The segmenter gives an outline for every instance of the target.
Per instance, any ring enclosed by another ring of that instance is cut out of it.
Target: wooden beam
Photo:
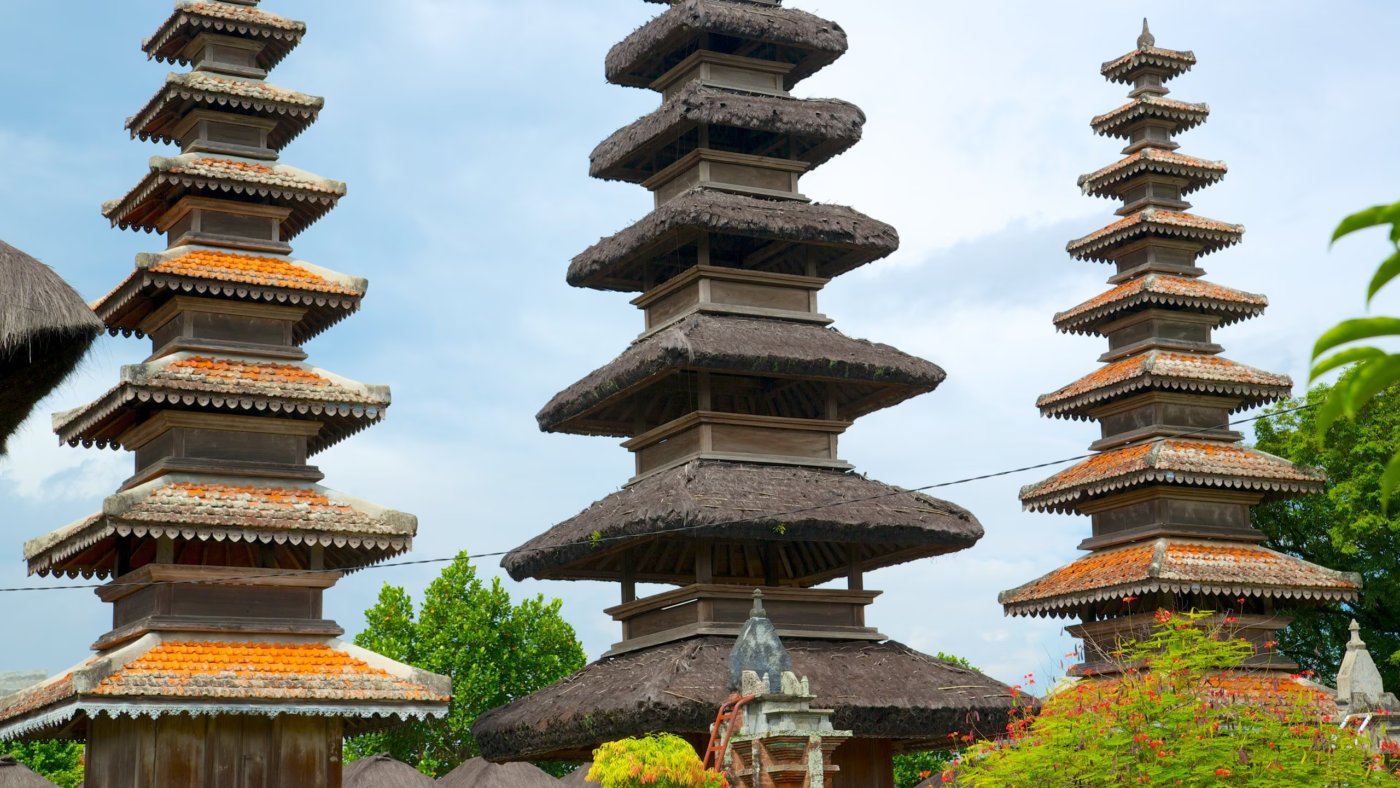
[[[861,560],[861,545],[857,543],[847,544],[847,548],[848,590],[856,591],[864,590],[862,561]]]
[[[763,547],[763,565],[764,585],[771,587],[778,586],[780,582],[780,572],[779,545],[775,542],[764,542]]]
[[[633,550],[629,548],[622,552],[621,559],[621,600],[623,605],[636,600],[636,586]]]
[[[695,583],[700,584],[708,584],[713,582],[714,572],[714,550],[713,542],[708,539],[696,539],[695,544]]]

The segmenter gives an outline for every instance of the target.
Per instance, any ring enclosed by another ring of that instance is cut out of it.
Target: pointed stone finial
[[[1351,713],[1376,709],[1385,701],[1385,692],[1381,675],[1359,634],[1360,626],[1353,620],[1350,627],[1351,637],[1336,680],[1338,702],[1347,704]]]
[[[768,693],[781,693],[781,676],[792,669],[790,657],[773,624],[768,618],[762,604],[762,591],[756,589],[754,593],[754,605],[729,655],[729,689],[734,692],[744,688],[743,678],[745,673],[751,673],[758,677],[764,677]]]
[[[763,606],[762,601],[763,598],[761,589],[755,589],[752,596],[754,601],[750,613],[750,618],[767,618],[766,611]]]
[[[1357,621],[1353,619],[1350,624],[1350,629],[1351,635],[1347,647],[1347,651],[1358,651],[1366,649],[1366,643],[1360,639],[1360,627]]]
[[[1137,40],[1137,47],[1140,49],[1150,48],[1155,46],[1155,38],[1149,29],[1148,20],[1144,17],[1143,24],[1142,33]]]

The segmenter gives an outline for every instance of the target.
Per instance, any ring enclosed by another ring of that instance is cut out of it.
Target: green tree
[[[40,741],[36,742],[0,742],[0,755],[10,755],[36,773],[64,788],[74,788],[84,781],[84,747],[82,743],[67,741]]]
[[[412,666],[451,677],[454,695],[448,715],[443,719],[414,723],[350,740],[347,750],[351,759],[383,751],[431,776],[440,776],[480,753],[468,729],[481,713],[529,694],[584,666],[585,656],[574,630],[560,615],[561,600],[546,601],[542,595],[513,604],[498,578],[484,584],[463,552],[428,587],[416,616],[410,596],[401,588],[385,584],[376,605],[366,612],[367,628],[354,639],[356,644]]]
[[[1329,568],[1361,573],[1365,582],[1358,600],[1343,609],[1335,606],[1311,607],[1291,612],[1295,621],[1281,635],[1280,650],[1325,681],[1336,675],[1349,637],[1348,624],[1353,617],[1361,624],[1363,638],[1378,655],[1400,653],[1400,514],[1383,507],[1382,478],[1400,434],[1400,389],[1385,389],[1361,408],[1355,419],[1333,422],[1323,438],[1318,435],[1319,406],[1331,396],[1334,387],[1323,385],[1309,391],[1305,401],[1296,400],[1276,406],[1272,412],[1291,410],[1306,404],[1314,407],[1259,420],[1254,427],[1257,448],[1298,463],[1325,469],[1330,479],[1324,494],[1265,504],[1253,509],[1254,523],[1269,537],[1268,546]],[[1400,666],[1378,663],[1388,687],[1400,687]],[[1349,370],[1337,385],[1347,386],[1360,371]]]
[[[894,780],[896,788],[913,788],[926,779],[941,773],[952,759],[950,752],[943,750],[930,752],[921,752],[898,755],[894,756]],[[981,671],[964,658],[939,651],[936,657],[941,660],[954,663],[970,670]]]
[[[1022,718],[1010,726],[1007,738],[974,744],[944,776],[967,788],[1085,788],[1143,786],[1268,786],[1272,788],[1337,788],[1379,783],[1396,784],[1378,756],[1370,753],[1368,735],[1325,716],[1321,695],[1297,682],[1233,671],[1254,650],[1247,641],[1205,625],[1206,614],[1158,612],[1156,626],[1146,640],[1123,643],[1119,676],[1080,681],[1049,695],[1037,716]]]
[[[672,734],[661,733],[642,737],[636,737],[603,744],[594,751],[592,766],[587,777],[588,782],[597,784],[602,788],[727,788],[727,779],[721,771],[705,769],[694,748],[688,742]]]

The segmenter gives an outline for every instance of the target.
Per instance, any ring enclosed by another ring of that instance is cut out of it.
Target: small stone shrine
[[[1199,258],[1239,243],[1245,228],[1189,214],[1188,195],[1222,180],[1226,164],[1183,155],[1174,137],[1207,121],[1208,106],[1168,99],[1166,83],[1196,65],[1193,53],[1159,48],[1145,24],[1135,50],[1101,67],[1107,80],[1131,86],[1128,103],[1091,121],[1095,133],[1125,140],[1124,159],[1079,179],[1084,194],[1122,200],[1117,222],[1067,245],[1075,259],[1112,264],[1111,290],[1054,317],[1059,331],[1107,337],[1101,369],[1037,401],[1043,416],[1099,421],[1103,434],[1091,447],[1097,455],[1020,492],[1025,509],[1089,515],[1093,533],[1079,545],[1090,554],[1037,580],[999,595],[1007,614],[1080,618],[1068,631],[1084,641],[1084,662],[1071,673],[1085,675],[1117,670],[1111,655],[1119,640],[1145,634],[1157,609],[1217,611],[1217,620],[1257,645],[1249,667],[1284,675],[1298,667],[1268,646],[1290,621],[1279,608],[1356,599],[1360,575],[1333,571],[1263,547],[1265,536],[1251,525],[1251,506],[1322,491],[1324,474],[1241,445],[1244,435],[1228,426],[1232,414],[1289,397],[1292,380],[1223,358],[1212,334],[1220,327],[1263,314],[1267,298],[1207,282]]]

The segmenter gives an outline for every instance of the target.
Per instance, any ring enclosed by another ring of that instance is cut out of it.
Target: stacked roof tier
[[[150,356],[123,368],[119,384],[93,403],[54,415],[54,429],[64,443],[132,452],[135,472],[97,513],[25,544],[31,574],[112,578],[97,595],[112,606],[113,628],[95,641],[96,656],[43,687],[0,701],[0,737],[88,738],[89,781],[113,780],[135,746],[159,764],[150,780],[122,785],[161,785],[173,774],[201,774],[206,762],[232,775],[256,762],[272,770],[231,780],[314,786],[337,786],[342,736],[445,712],[450,687],[445,680],[339,643],[340,627],[322,615],[322,595],[344,575],[411,549],[417,518],[320,486],[323,475],[307,458],[382,420],[392,400],[387,386],[362,384],[309,364],[302,344],[359,309],[368,282],[292,258],[289,241],[330,211],[346,193],[345,185],[277,162],[282,149],[316,120],[324,100],[265,82],[266,74],[301,41],[306,25],[260,10],[257,0],[183,0],[144,48],[152,59],[191,66],[190,72],[168,75],[162,89],[126,123],[134,138],[179,146],[179,155],[153,157],[144,178],[124,197],[104,204],[103,213],[114,226],[165,234],[166,250],[137,256],[135,270],[92,308],[111,333],[151,339]],[[185,713],[209,718],[196,733],[178,722]],[[281,750],[289,757],[268,763],[260,753]]]
[[[846,336],[818,309],[818,294],[833,278],[895,252],[900,242],[895,228],[843,206],[815,202],[800,189],[800,178],[859,142],[866,116],[845,100],[795,98],[793,87],[846,51],[846,35],[835,23],[765,0],[679,0],[612,50],[606,63],[609,81],[659,93],[660,108],[612,135],[592,152],[592,176],[644,186],[655,196],[650,214],[574,258],[566,279],[576,287],[631,292],[644,316],[643,331],[619,356],[558,394],[536,417],[544,431],[621,438],[635,459],[635,475],[622,489],[508,554],[502,564],[515,579],[606,580],[622,585],[621,604],[605,611],[622,625],[622,637],[598,664],[565,681],[577,703],[560,704],[548,691],[481,718],[473,731],[493,760],[576,759],[607,739],[660,729],[700,736],[726,691],[720,681],[680,707],[622,714],[617,709],[642,703],[614,690],[616,676],[664,662],[679,671],[715,667],[700,651],[739,633],[758,585],[780,635],[820,663],[840,661],[855,653],[918,673],[932,658],[905,659],[879,643],[886,636],[865,623],[865,609],[880,593],[864,588],[864,572],[966,549],[984,534],[976,518],[962,507],[858,476],[838,451],[839,438],[858,418],[936,389],[946,376],[938,366],[892,347]],[[899,725],[881,725],[889,701],[870,687],[846,697],[857,738],[836,753],[854,784],[890,784],[891,751],[946,746],[948,734],[972,717],[1004,723],[1013,695],[1004,689],[959,694],[945,689],[933,669],[917,695],[902,696]],[[638,582],[673,585],[674,590],[638,599]],[[845,577],[846,589],[815,587]]]
[[[1007,614],[1079,617],[1086,623],[1072,631],[1086,639],[1086,671],[1109,670],[1113,639],[1148,627],[1155,609],[1202,608],[1248,616],[1261,644],[1288,622],[1273,615],[1276,598],[1297,605],[1355,598],[1360,577],[1326,570],[1257,546],[1265,537],[1251,524],[1251,508],[1262,502],[1322,491],[1326,475],[1239,444],[1245,436],[1231,428],[1230,414],[1286,399],[1293,389],[1290,378],[1225,359],[1213,333],[1222,326],[1262,315],[1268,298],[1205,281],[1199,258],[1239,243],[1245,228],[1192,215],[1185,196],[1222,180],[1226,164],[1182,155],[1174,136],[1205,121],[1208,107],[1167,99],[1165,83],[1196,64],[1194,54],[1158,48],[1145,25],[1136,50],[1102,67],[1107,80],[1131,85],[1130,103],[1092,121],[1095,132],[1127,140],[1124,159],[1079,179],[1084,194],[1122,200],[1118,221],[1067,246],[1073,258],[1114,264],[1110,290],[1054,317],[1059,331],[1105,336],[1109,346],[1100,368],[1038,400],[1043,416],[1097,421],[1102,435],[1090,448],[1100,453],[1020,492],[1025,509],[1091,515],[1093,534],[1080,545],[1091,554],[1034,582],[1000,595]],[[1287,661],[1268,653],[1255,661],[1262,667],[1288,668]]]

